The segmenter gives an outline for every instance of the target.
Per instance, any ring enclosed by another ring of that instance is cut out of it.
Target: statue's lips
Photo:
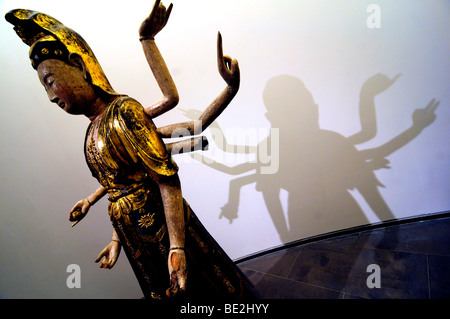
[[[59,102],[58,105],[60,108],[64,109],[65,105],[65,103],[63,102]]]

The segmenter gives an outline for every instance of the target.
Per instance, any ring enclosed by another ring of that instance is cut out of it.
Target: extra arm
[[[74,226],[85,217],[91,207],[107,193],[107,189],[102,186],[100,186],[97,190],[86,198],[81,200],[76,203],[69,213],[69,221],[73,221],[72,227]]]
[[[158,0],[155,4],[148,18],[145,19],[141,25],[139,32],[140,36],[140,40],[144,51],[145,56],[155,78],[163,94],[163,98],[154,104],[145,108],[145,113],[152,118],[154,118],[174,108],[178,104],[179,98],[177,89],[166,64],[155,42],[154,37],[166,24],[169,18],[172,8],[172,3],[167,10],[166,10],[163,4]]]
[[[157,82],[163,94],[163,98],[154,104],[144,108],[146,114],[152,118],[154,118],[172,109],[178,104],[179,98],[178,91],[161,54],[154,40],[148,39],[141,41],[146,58]]]
[[[360,144],[370,140],[376,136],[377,130],[376,118],[375,101],[375,97],[386,90],[399,78],[400,74],[396,75],[393,79],[389,79],[387,76],[380,74],[376,74],[367,80],[362,86],[360,94],[359,107],[361,131],[349,137],[348,140],[354,145]]]
[[[436,114],[434,113],[438,106],[440,102],[432,99],[426,107],[422,109],[416,109],[413,114],[413,125],[383,145],[375,148],[360,151],[364,158],[368,159],[372,159],[386,157],[402,147],[408,143],[420,134],[423,130],[425,128],[433,123],[436,118]]]
[[[172,297],[186,290],[186,279],[187,279],[185,247],[185,220],[184,215],[183,200],[180,182],[178,174],[167,176],[159,175],[149,169],[150,173],[159,186],[165,214],[168,233],[169,237],[170,247],[168,259],[168,268],[170,276],[170,288],[166,291],[167,297]]]
[[[178,137],[180,135],[175,132],[187,132],[191,135],[196,135],[202,133],[226,108],[237,93],[239,89],[240,81],[240,72],[237,60],[231,58],[223,55],[222,42],[222,38],[220,33],[218,33],[217,46],[217,51],[218,69],[220,74],[227,84],[226,88],[220,93],[200,116],[198,120],[194,120],[165,126],[158,129],[158,132],[163,138]]]
[[[100,266],[100,268],[109,269],[111,269],[115,264],[120,254],[121,248],[121,246],[119,238],[115,230],[113,230],[112,238],[110,243],[102,250],[98,256],[95,261],[97,264],[100,260],[101,261]]]

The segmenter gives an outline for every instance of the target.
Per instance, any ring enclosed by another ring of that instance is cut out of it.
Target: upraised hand
[[[386,90],[395,83],[395,81],[402,75],[400,74],[396,75],[395,77],[391,79],[385,75],[379,73],[373,76],[366,81],[363,85],[361,89],[361,93],[364,94],[368,94],[372,96],[374,96]]]
[[[421,109],[416,109],[413,114],[412,119],[413,117],[413,125],[414,127],[422,129],[434,122],[436,118],[436,114],[434,113],[440,103],[440,101],[436,101],[435,99],[432,99],[425,108]]]
[[[239,88],[240,80],[240,72],[238,62],[236,59],[232,59],[231,57],[223,55],[222,41],[222,37],[219,31],[217,41],[217,51],[218,69],[220,74],[227,84],[231,87],[235,88]]]
[[[152,10],[150,14],[142,23],[139,30],[140,40],[154,39],[157,33],[161,31],[167,23],[173,6],[174,5],[170,4],[167,10],[163,4],[158,0],[157,0],[154,5]]]

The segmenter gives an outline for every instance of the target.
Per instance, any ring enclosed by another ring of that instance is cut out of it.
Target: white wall
[[[219,131],[214,126],[205,133],[211,143],[210,150],[199,154],[215,161],[207,166],[187,155],[177,155],[184,195],[207,228],[233,259],[293,240],[367,223],[442,211],[450,209],[449,148],[449,22],[450,6],[448,1],[389,1],[335,0],[309,1],[289,0],[228,1],[173,0],[174,8],[169,23],[156,39],[180,92],[180,108],[203,110],[225,86],[216,69],[216,33],[220,30],[223,36],[225,53],[239,59],[242,80],[239,93],[217,122],[229,144],[249,144],[262,155],[268,133],[278,151],[273,153],[271,165],[279,158],[279,170],[273,174],[262,174],[253,170],[241,172],[238,165],[261,160],[257,156],[222,152],[211,137]],[[10,24],[4,21],[0,23],[1,102],[0,115],[1,176],[0,207],[0,298],[139,298],[141,294],[124,254],[112,271],[101,270],[93,261],[110,239],[111,229],[106,210],[107,200],[103,199],[91,210],[90,216],[72,229],[66,214],[76,201],[90,194],[97,186],[84,161],[82,146],[88,119],[69,116],[50,103],[27,59],[28,48],[15,34]],[[146,105],[158,100],[161,95],[147,65],[139,43],[137,30],[153,4],[149,1],[78,1],[69,8],[63,1],[0,1],[1,14],[18,7],[45,12],[82,34],[91,46],[116,91],[131,95]],[[361,151],[382,145],[410,127],[414,110],[425,107],[433,97],[441,102],[435,113],[436,120],[408,143],[394,142],[396,151],[387,157],[391,168],[372,171],[361,164]],[[377,136],[353,148],[348,137],[360,131],[359,95],[362,84],[378,72],[391,77],[402,74],[391,87],[375,98]],[[81,265],[82,289],[68,289],[66,267],[73,263]],[[155,121],[158,126],[187,120],[182,110],[174,110]],[[366,21],[372,13],[365,11],[371,3],[380,7],[380,28],[369,28]],[[219,216],[228,202],[238,217],[232,220]],[[270,79],[281,88],[266,91],[267,98],[263,100],[263,93]],[[293,83],[298,90],[283,92]],[[374,210],[369,206],[368,199],[374,202]],[[375,176],[384,187],[377,186]]]

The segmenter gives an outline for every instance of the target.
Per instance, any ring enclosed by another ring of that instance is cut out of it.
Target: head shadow
[[[242,175],[230,181],[228,202],[223,206],[219,217],[225,217],[231,222],[238,217],[241,187],[255,183],[255,189],[261,193],[271,219],[283,243],[291,242],[298,239],[364,224],[369,222],[364,212],[353,195],[352,191],[357,191],[380,220],[388,220],[396,218],[380,193],[379,188],[384,186],[375,175],[374,170],[390,168],[386,157],[414,139],[424,128],[432,123],[436,117],[434,111],[439,103],[432,99],[426,108],[414,110],[411,127],[380,146],[374,148],[358,150],[355,145],[371,140],[377,134],[377,125],[375,96],[385,91],[398,79],[399,75],[391,78],[381,74],[376,74],[366,80],[361,87],[359,107],[361,130],[350,136],[346,137],[339,133],[320,128],[319,123],[319,110],[310,91],[300,79],[291,75],[279,75],[268,80],[262,94],[266,110],[265,114],[276,134],[271,134],[255,147],[224,147],[227,143],[218,124],[214,123],[211,127],[215,144],[224,150],[241,150],[255,153],[259,157],[261,148],[274,148],[278,154],[271,154],[273,159],[275,155],[279,163],[276,172],[269,174],[262,173],[262,168],[268,164],[258,160],[254,163],[246,163],[231,167],[209,160],[205,161],[203,156],[193,155],[210,167],[231,175]],[[282,204],[280,196],[281,191],[287,192],[287,205]]]

